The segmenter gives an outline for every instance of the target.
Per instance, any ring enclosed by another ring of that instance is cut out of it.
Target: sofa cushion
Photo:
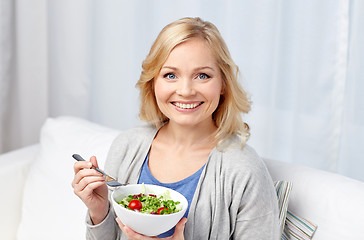
[[[30,166],[39,150],[39,145],[38,144],[14,150],[0,155],[0,187],[1,191],[0,206],[0,239],[12,240],[15,239],[19,222],[21,217],[21,208],[20,208],[22,199],[24,186]],[[10,180],[11,184],[8,184]]]
[[[288,208],[289,198],[292,187],[292,183],[287,181],[275,181],[274,184],[276,189],[278,201],[279,213],[279,219],[281,235],[283,232],[283,230],[285,226],[286,216]]]
[[[310,240],[312,239],[317,228],[317,225],[313,223],[308,220],[297,215],[288,210],[285,225],[284,231],[282,235],[282,240]]]
[[[364,239],[363,217],[364,213],[364,183],[336,174],[311,168],[296,164],[278,161],[276,160],[264,159],[273,180],[284,180],[292,182],[293,187],[291,193],[288,210],[313,222],[318,225],[317,229],[314,235],[313,239],[324,240],[363,239]]]
[[[41,130],[40,143],[40,151],[29,172],[24,191],[21,222],[18,231],[18,240],[48,239],[57,240],[85,239],[85,222],[86,209],[83,203],[73,192],[71,185],[74,175],[73,166],[75,161],[71,156],[76,152],[88,160],[93,154],[97,157],[100,168],[102,168],[109,148],[113,140],[118,135],[119,131],[101,126],[78,118],[70,117],[61,117],[57,118],[51,118],[46,121]]]

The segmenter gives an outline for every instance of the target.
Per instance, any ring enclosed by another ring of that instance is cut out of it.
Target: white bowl
[[[154,185],[144,184],[146,190],[145,194],[151,194],[160,195],[166,193],[168,190],[173,201],[179,201],[182,207],[181,211],[175,213],[163,215],[156,215],[138,212],[127,209],[123,206],[117,203],[116,201],[120,201],[129,195],[140,194],[143,190],[142,184],[131,184],[124,186],[120,187],[112,193],[112,204],[114,209],[117,216],[121,221],[124,225],[128,226],[136,232],[148,236],[155,236],[165,232],[173,228],[179,221],[185,213],[188,205],[187,199],[181,194],[171,189],[165,187]]]

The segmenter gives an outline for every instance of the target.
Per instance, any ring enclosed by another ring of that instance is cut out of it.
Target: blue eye
[[[198,75],[198,78],[202,80],[210,78],[210,76],[206,75],[208,74],[202,73]]]
[[[168,73],[164,75],[164,78],[173,79],[177,78],[176,77],[175,74],[171,73]]]

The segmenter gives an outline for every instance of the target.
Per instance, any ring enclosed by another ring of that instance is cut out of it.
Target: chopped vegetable
[[[135,199],[131,201],[130,202],[128,206],[131,210],[140,210],[142,208],[142,204],[139,200]]]
[[[162,207],[158,209],[157,212],[158,214],[162,214],[165,212],[163,211],[168,211],[168,208],[164,207]]]
[[[172,200],[169,195],[169,190],[166,193],[158,197],[157,195],[151,194],[147,195],[143,193],[132,195],[127,196],[118,203],[125,207],[125,208],[143,213],[161,215],[179,212],[181,209],[180,202]]]

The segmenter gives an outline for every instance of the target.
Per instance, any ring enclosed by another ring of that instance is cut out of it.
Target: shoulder
[[[226,145],[221,149],[217,151],[221,156],[221,161],[223,161],[225,165],[238,167],[239,166],[244,166],[245,168],[254,167],[254,168],[259,167],[266,167],[263,161],[254,148],[247,144],[242,147],[240,137],[236,135],[232,135],[227,141]]]
[[[121,167],[121,172],[125,173],[130,170],[136,169],[136,164],[142,162],[145,158],[148,151],[155,135],[158,130],[154,127],[145,125],[145,126],[138,127],[126,130],[121,132],[114,140],[110,147],[105,164],[105,170],[109,172],[113,176],[119,176],[118,172]]]
[[[153,134],[154,134],[157,132],[157,128],[151,125],[143,125],[123,131],[119,136],[123,135],[129,137],[136,136],[134,137],[143,136],[147,136]]]
[[[135,155],[139,152],[146,149],[146,151],[149,149],[150,145],[154,138],[154,137],[158,130],[151,126],[146,125],[134,128],[123,131],[115,138],[111,145],[109,150],[108,159],[123,159],[126,154],[130,154]]]
[[[248,182],[250,178],[250,180],[254,179],[254,181],[269,181],[271,178],[266,166],[262,159],[255,150],[255,149],[246,143],[242,148],[240,140],[238,136],[233,135],[229,140],[230,144],[221,151],[215,149],[211,156],[211,162],[217,170],[224,176],[232,181]]]
[[[215,172],[215,175],[219,175],[223,180],[226,189],[231,189],[238,194],[245,195],[244,201],[250,198],[245,193],[250,192],[252,197],[265,195],[264,201],[268,202],[276,198],[272,179],[266,166],[263,160],[251,146],[247,144],[243,147],[236,145],[231,147],[222,152],[216,151],[214,156],[210,156],[214,166],[212,172]]]
[[[142,141],[146,139],[153,138],[157,131],[158,130],[154,127],[150,125],[144,125],[142,126],[141,126],[122,131],[114,140],[113,145],[115,144],[119,145],[121,143],[129,143],[129,142],[134,144],[138,142]]]

